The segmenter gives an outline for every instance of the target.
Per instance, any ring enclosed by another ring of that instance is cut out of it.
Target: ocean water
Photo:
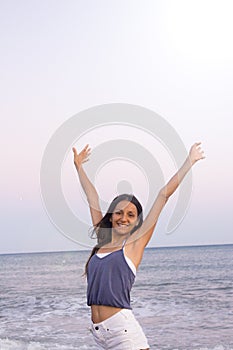
[[[137,275],[135,284],[132,291],[132,305],[134,313],[145,331],[150,344],[151,349],[160,350],[233,350],[233,244],[223,246],[213,246],[146,249],[142,263]],[[90,252],[83,251],[77,252],[6,255],[0,255],[0,350],[49,350],[96,349],[89,329],[90,319],[90,311],[86,304],[86,279],[82,277],[83,267]]]

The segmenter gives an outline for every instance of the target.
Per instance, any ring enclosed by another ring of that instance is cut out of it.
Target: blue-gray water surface
[[[217,246],[156,248],[146,249],[132,292],[132,304],[133,310],[142,327],[148,339],[152,350],[233,350],[233,245]],[[90,254],[86,251],[69,252],[5,255],[0,255],[0,350],[51,350],[96,349],[89,329],[90,319],[90,311],[86,303],[86,280],[82,275],[86,259]]]

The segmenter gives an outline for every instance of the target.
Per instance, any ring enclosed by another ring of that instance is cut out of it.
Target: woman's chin
[[[118,227],[120,228],[116,228],[112,229],[115,231],[113,232],[119,235],[128,235],[130,233],[131,229],[132,228],[126,227],[128,228],[122,228]]]

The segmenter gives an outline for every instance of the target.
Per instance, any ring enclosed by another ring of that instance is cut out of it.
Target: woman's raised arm
[[[93,184],[92,184],[83,168],[83,163],[87,162],[91,153],[91,148],[90,150],[89,145],[86,145],[80,153],[77,152],[76,148],[72,148],[74,155],[74,163],[77,170],[82,187],[86,195],[90,210],[93,225],[96,225],[102,218],[102,214],[99,203],[99,197],[97,192]]]
[[[186,175],[194,164],[201,159],[204,159],[204,153],[201,148],[201,143],[199,142],[193,145],[190,150],[189,155],[182,166],[164,187],[160,190],[158,195],[154,202],[150,211],[144,221],[141,227],[136,234],[137,238],[139,238],[135,241],[135,245],[139,248],[138,249],[143,251],[146,246],[151,238],[152,235],[160,214],[165,205],[169,198],[175,191],[178,187]]]

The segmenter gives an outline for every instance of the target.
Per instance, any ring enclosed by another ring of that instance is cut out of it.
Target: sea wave
[[[85,345],[79,346],[78,348],[71,345],[70,344],[68,348],[66,345],[57,344],[53,344],[52,348],[50,344],[43,344],[39,342],[30,342],[26,343],[22,341],[18,340],[12,340],[7,338],[3,339],[0,338],[0,349],[3,350],[59,350],[92,350],[96,349],[95,346]],[[214,347],[207,347],[193,348],[189,347],[189,350],[233,350],[231,347],[231,349],[223,346],[224,345],[218,345]],[[184,349],[175,348],[171,348],[168,350],[182,350]],[[158,349],[158,348],[155,350],[163,350],[162,348]],[[150,349],[153,350],[153,348]]]
[[[68,348],[67,345],[55,344],[54,343],[51,347],[51,343],[49,344],[43,344],[39,342],[29,342],[27,343],[19,340],[15,340],[9,339],[8,338],[2,339],[0,337],[0,350],[77,350],[77,345],[75,347],[71,345],[70,344]],[[89,350],[94,349],[96,348],[88,345],[84,345],[79,347],[78,348],[80,350]]]

